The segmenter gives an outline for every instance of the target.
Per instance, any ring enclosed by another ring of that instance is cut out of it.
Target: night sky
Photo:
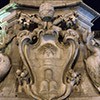
[[[85,3],[95,10],[100,13],[100,0],[83,0],[84,4]],[[92,30],[100,30],[100,18],[98,19],[94,22],[94,27],[93,25]],[[0,0],[0,8],[1,8],[9,3],[9,0]]]

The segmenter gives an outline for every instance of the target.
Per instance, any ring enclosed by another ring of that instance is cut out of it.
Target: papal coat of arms
[[[39,8],[39,12],[34,14],[28,14],[18,11],[17,12],[16,21],[16,25],[14,25],[13,29],[11,28],[7,30],[8,34],[5,38],[6,39],[7,38],[6,42],[2,43],[0,49],[1,50],[0,57],[0,75],[1,87],[7,76],[8,80],[12,77],[14,77],[14,82],[14,87],[16,95],[19,94],[25,93],[25,94],[30,96],[34,100],[64,100],[70,96],[72,91],[76,89],[78,91],[79,91],[79,87],[82,81],[82,71],[81,67],[84,63],[86,73],[87,73],[95,88],[100,92],[100,58],[100,41],[94,38],[94,33],[88,31],[80,26],[79,23],[78,19],[80,18],[78,13],[74,11],[70,11],[70,12],[63,15],[58,14],[55,14],[56,12],[52,4],[46,2],[41,4]],[[9,76],[9,72],[14,73],[15,76]],[[13,42],[11,41],[15,41],[16,47],[14,44],[10,45],[9,44]],[[12,54],[11,49],[14,45],[14,50]],[[12,63],[15,67],[16,68],[12,68]],[[15,28],[16,32],[12,34]],[[19,54],[13,55],[17,52]],[[88,50],[92,52],[88,53]],[[0,39],[4,42],[5,40]],[[18,61],[19,59],[19,64],[17,63]],[[10,91],[8,94],[12,91],[10,89]],[[8,90],[6,91],[9,91],[9,87]],[[78,56],[81,55],[81,57]],[[8,84],[10,84],[9,81]],[[14,69],[13,71],[11,70]],[[4,87],[3,90],[5,89]],[[1,94],[2,96],[2,91]]]

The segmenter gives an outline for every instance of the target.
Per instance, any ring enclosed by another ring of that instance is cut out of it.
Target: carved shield
[[[19,43],[20,43],[19,46],[20,53],[25,66],[29,72],[32,82],[30,86],[30,93],[27,94],[29,94],[35,98],[37,99],[50,100],[54,98],[59,98],[59,100],[61,100],[60,97],[66,98],[66,93],[68,89],[66,81],[66,73],[71,67],[73,62],[77,55],[78,48],[76,45],[76,43],[73,37],[70,36],[66,37],[66,43],[61,43],[59,40],[59,34],[46,34],[42,33],[36,36],[37,38],[35,42],[33,43],[31,42],[34,37],[32,34],[33,33],[30,33],[25,35],[21,37],[20,36]],[[21,33],[25,33],[24,31]]]

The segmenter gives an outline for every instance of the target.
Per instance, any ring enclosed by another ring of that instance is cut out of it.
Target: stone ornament
[[[87,40],[87,47],[93,54],[87,58],[86,63],[86,68],[88,72],[89,76],[91,79],[93,83],[93,84],[100,93],[100,55],[99,57],[100,51],[100,41],[94,39],[93,36],[94,38],[94,33],[92,33],[88,35]]]
[[[41,3],[39,10],[39,14],[42,19],[51,18],[54,16],[54,8],[51,4],[47,3],[43,3],[42,5]]]
[[[5,76],[6,78],[6,76],[8,73],[11,67],[11,64],[9,58],[5,55],[1,53],[0,54],[0,81],[2,81]]]
[[[62,43],[60,43],[58,39],[60,35],[63,31],[57,24],[61,23],[62,19],[57,22],[56,20],[58,20],[59,18],[55,20],[54,22],[54,24],[52,21],[54,13],[54,9],[51,4],[45,3],[41,5],[39,11],[39,15],[38,17],[33,15],[34,16],[30,17],[28,16],[30,19],[30,21],[26,20],[24,23],[23,18],[27,18],[27,16],[26,14],[25,17],[21,17],[23,16],[23,13],[18,22],[23,25],[22,26],[22,27],[27,23],[29,23],[25,26],[30,25],[29,22],[36,22],[38,26],[37,28],[32,31],[34,32],[30,32],[26,30],[22,30],[17,37],[19,42],[19,51],[22,59],[24,63],[26,69],[29,73],[30,78],[30,82],[27,83],[27,80],[22,86],[27,95],[28,94],[31,95],[33,98],[43,100],[47,99],[49,100],[56,99],[60,100],[65,98],[69,96],[74,85],[80,80],[79,75],[80,77],[79,73],[73,71],[73,69],[71,68],[74,60],[77,56],[78,52],[78,33],[76,32],[72,29],[68,29],[63,37]],[[75,15],[71,14],[69,17],[68,23],[70,21],[70,26],[67,27],[70,27],[76,25],[73,20],[74,20],[74,17],[73,17],[70,19],[70,16],[73,16]],[[70,71],[71,76],[66,74],[71,70],[72,70],[71,73]],[[18,78],[19,82],[19,86],[20,86],[20,82],[21,80],[22,79]],[[23,77],[22,80],[22,84],[24,80],[24,78]],[[67,24],[67,18],[66,20],[66,26]],[[34,39],[36,39],[35,41],[34,43]],[[25,87],[28,86],[28,88]],[[21,91],[20,88],[19,91]],[[55,22],[55,21],[56,21],[56,25]]]
[[[63,15],[58,14],[57,16],[55,13],[56,11],[51,3],[42,3],[39,8],[39,12],[35,14],[28,14],[21,12],[17,12],[16,24],[14,27],[17,33],[13,35],[10,33],[15,33],[13,29],[12,28],[7,31],[9,33],[5,36],[5,40],[9,35],[8,41],[7,39],[0,48],[1,53],[0,54],[0,85],[3,84],[4,80],[12,78],[12,74],[14,74],[13,83],[15,91],[14,90],[15,95],[20,97],[20,95],[24,93],[24,95],[30,96],[33,100],[65,100],[71,95],[73,95],[73,91],[80,91],[80,87],[82,88],[81,84],[82,84],[84,74],[82,73],[84,72],[81,68],[84,66],[85,71],[85,75],[87,73],[91,81],[91,84],[94,85],[95,89],[100,92],[100,41],[94,38],[94,34],[86,29],[79,25],[79,15],[76,11],[72,11]],[[9,45],[14,48],[11,54],[7,52],[7,47],[8,49]],[[6,86],[7,87],[9,91],[7,92],[11,91],[11,87]],[[16,62],[16,60],[20,60],[21,63]],[[0,94],[1,96],[4,91]],[[15,54],[17,51],[16,55],[12,55]],[[9,81],[8,84],[10,84]]]

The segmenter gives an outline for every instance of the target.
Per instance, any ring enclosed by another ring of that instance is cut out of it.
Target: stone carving
[[[40,17],[45,20],[49,20],[50,17],[50,19],[53,18],[54,14],[54,8],[51,4],[45,3],[44,3],[40,5],[39,12]],[[47,17],[48,19],[46,19]]]
[[[45,77],[44,81],[41,82],[39,94],[40,92],[41,96],[45,97],[43,98],[45,99],[52,98],[56,96],[57,94],[57,88],[58,88],[57,84],[53,79],[53,74],[52,70],[47,69],[44,73],[44,77]]]
[[[23,91],[27,92],[25,91],[27,91],[26,88],[29,87],[30,79],[29,74],[28,76],[28,71],[24,69],[23,71],[22,71],[18,69],[16,72],[16,76],[17,80],[15,80],[19,83],[16,85],[18,85],[17,89],[19,90],[16,90],[20,93]]]
[[[62,18],[58,23],[57,19],[58,20],[60,19],[58,18],[52,22],[54,11],[54,9],[51,4],[45,3],[40,6],[39,14],[38,16],[34,15],[31,18],[29,15],[25,15],[25,16],[22,14],[18,22],[27,29],[26,25],[27,26],[29,26],[32,21],[32,23],[36,22],[38,27],[31,32],[27,30],[22,30],[17,37],[19,42],[19,50],[23,61],[26,68],[29,72],[32,83],[29,83],[31,87],[29,89],[33,92],[29,93],[27,93],[37,99],[38,98],[44,99],[48,99],[50,100],[54,98],[63,99],[69,96],[73,86],[74,86],[79,75],[74,72],[71,73],[76,75],[71,77],[74,79],[67,83],[66,78],[67,74],[66,73],[71,67],[75,58],[76,58],[78,51],[78,43],[77,45],[78,39],[78,34],[72,29],[67,30],[63,36],[62,44],[60,44],[58,40],[59,36],[63,31],[61,27],[59,27],[59,23],[62,23],[61,20],[65,20],[62,16]],[[74,26],[76,22],[75,21],[72,13],[68,18],[66,18],[66,24],[68,27],[69,28]],[[27,21],[24,19],[27,18],[27,16],[29,17]],[[41,72],[43,74],[39,75],[36,75]],[[18,78],[18,80],[22,81],[21,78]],[[73,51],[68,53],[67,52],[71,50]],[[34,39],[36,39],[35,41],[34,43]],[[48,38],[49,36],[50,38],[50,39]],[[57,77],[58,75],[59,79]],[[49,14],[46,13],[51,13]],[[67,55],[65,56],[62,55]],[[65,75],[62,74],[64,73]],[[45,7],[45,11],[44,9]],[[55,23],[56,20],[56,24]],[[69,54],[69,58],[68,56]],[[71,59],[71,63],[70,61]],[[38,66],[37,64],[38,62]],[[64,81],[63,79],[64,77]],[[68,88],[67,86],[68,84]]]
[[[10,75],[14,74],[13,83],[15,85],[15,89],[14,93],[18,96],[20,97],[19,93],[20,94],[28,95],[29,96],[36,100],[64,100],[68,98],[69,96],[74,94],[74,91],[85,91],[80,89],[82,83],[82,79],[84,75],[82,72],[84,68],[82,67],[85,66],[87,72],[86,72],[89,76],[93,85],[94,85],[96,89],[100,92],[100,67],[99,69],[100,63],[100,50],[99,45],[100,47],[100,41],[94,38],[92,33],[89,33],[87,29],[83,28],[79,23],[79,16],[77,12],[73,11],[70,12],[62,15],[56,13],[55,9],[51,3],[44,3],[40,5],[39,9],[39,13],[33,14],[28,14],[21,12],[17,12],[16,24],[17,25],[13,26],[14,30],[12,28],[7,30],[8,33],[5,38],[6,38],[11,35],[12,36],[1,45],[0,46],[0,85],[4,84],[3,83],[3,80],[9,80]],[[20,60],[19,64],[13,61],[13,54],[8,53],[6,49],[10,46],[8,45],[14,46],[14,50],[16,49],[17,52],[15,58]],[[7,92],[11,93],[11,89],[9,86],[9,91]],[[9,58],[5,55],[9,56],[11,60],[11,63],[9,59]],[[6,86],[4,85],[4,87],[8,87]],[[2,95],[3,91],[0,95]],[[16,32],[13,31],[16,30]],[[8,84],[10,84],[9,81]],[[15,34],[10,34],[13,33]]]
[[[90,78],[91,78],[92,81],[94,86],[96,87],[99,92],[100,92],[100,54],[99,56],[100,52],[100,46],[99,48],[100,44],[100,41],[95,39],[94,36],[94,34],[92,33],[90,33],[87,38],[87,47],[93,54],[87,58],[86,63],[87,70]]]
[[[6,76],[8,73],[11,67],[10,61],[8,57],[5,55],[1,53],[0,54],[0,81],[2,81],[5,76],[6,78]]]

